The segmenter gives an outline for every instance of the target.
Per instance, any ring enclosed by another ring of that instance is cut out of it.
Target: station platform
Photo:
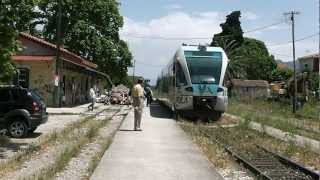
[[[215,170],[200,150],[191,140],[179,126],[175,121],[170,118],[170,114],[162,107],[155,102],[149,107],[145,107],[144,109],[141,127],[144,131],[133,131],[133,110],[129,113],[116,135],[110,147],[105,153],[96,169],[90,179],[93,180],[177,180],[216,180],[223,179]]]

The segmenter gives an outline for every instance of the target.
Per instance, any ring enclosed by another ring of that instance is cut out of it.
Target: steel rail
[[[251,155],[251,158],[247,158],[243,155],[241,155],[241,150],[237,150],[230,145],[220,141],[226,141],[220,136],[214,137],[205,131],[199,128],[200,133],[206,136],[209,140],[214,141],[225,149],[231,156],[235,158],[237,162],[241,163],[248,169],[252,172],[260,179],[272,180],[273,179],[282,179],[283,177],[288,178],[295,178],[319,180],[320,175],[316,173],[278,154],[270,151],[256,144],[254,144],[259,151],[255,151],[255,154],[247,150],[244,152]],[[221,126],[217,126],[230,136],[231,134],[231,132]],[[292,176],[292,171],[298,171],[298,174]],[[233,136],[231,136],[233,139],[237,139]]]

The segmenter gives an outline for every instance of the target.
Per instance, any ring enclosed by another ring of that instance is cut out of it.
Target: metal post
[[[134,85],[135,82],[135,59],[133,59],[133,76],[132,79]]]
[[[295,46],[295,15],[298,15],[299,13],[300,12],[292,11],[288,13],[285,13],[285,15],[290,15],[290,19],[292,23],[292,39],[293,55],[293,59],[294,73],[293,71],[294,77],[294,85],[293,102],[293,113],[296,113],[297,107],[297,88],[296,71],[296,63]]]
[[[319,27],[319,40],[318,44],[319,42],[318,46],[319,44],[318,51],[318,59],[319,65],[318,63],[319,67],[319,70],[318,68],[319,72],[319,84],[318,91],[319,95],[318,95],[320,98],[320,0],[319,1],[319,13],[318,11],[319,15],[319,25],[318,23]]]
[[[57,39],[56,44],[57,49],[56,52],[56,66],[55,73],[57,80],[58,78],[57,84],[55,84],[55,102],[58,107],[61,107],[61,97],[60,93],[61,89],[60,84],[60,55],[61,37],[61,4],[61,0],[58,0],[58,7],[57,24],[57,28],[56,35]],[[56,82],[56,79],[55,80]]]

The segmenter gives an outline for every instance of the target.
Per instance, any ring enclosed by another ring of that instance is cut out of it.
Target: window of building
[[[19,85],[24,88],[29,88],[29,70],[25,68],[21,68],[17,70],[19,71],[18,75],[18,85]]]

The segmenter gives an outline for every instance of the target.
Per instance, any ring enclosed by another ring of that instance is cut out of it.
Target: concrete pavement
[[[210,163],[191,140],[169,116],[158,104],[154,104],[149,108],[145,108],[142,122],[142,126],[143,131],[132,131],[133,127],[133,112],[129,113],[114,139],[113,143],[101,159],[100,163],[91,177],[91,180],[206,180],[223,179],[213,168]]]

